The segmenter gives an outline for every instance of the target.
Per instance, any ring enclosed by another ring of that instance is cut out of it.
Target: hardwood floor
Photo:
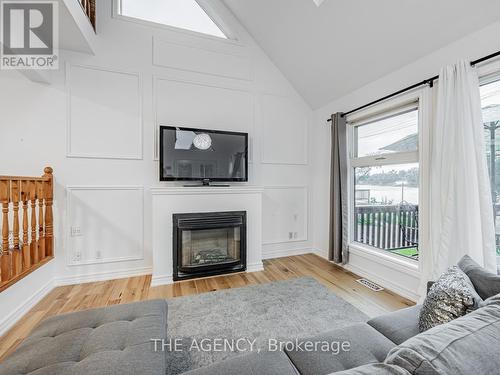
[[[178,282],[172,285],[150,288],[151,275],[100,282],[60,287],[56,288],[31,310],[8,332],[0,340],[0,360],[13,351],[19,344],[41,320],[54,315],[110,305],[127,303],[149,299],[163,298],[167,299],[231,288],[235,288],[307,276],[312,277],[352,304],[371,317],[413,305],[414,303],[390,291],[374,292],[356,282],[357,276],[313,254],[273,259],[264,261],[265,271],[250,273],[244,273]]]

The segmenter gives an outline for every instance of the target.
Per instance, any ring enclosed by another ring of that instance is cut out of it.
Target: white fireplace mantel
[[[262,198],[263,188],[252,186],[234,186],[232,187],[164,187],[151,189],[152,201],[153,269],[152,286],[158,286],[172,283],[173,267],[173,214],[207,212],[247,211],[247,272],[263,271],[262,254]]]

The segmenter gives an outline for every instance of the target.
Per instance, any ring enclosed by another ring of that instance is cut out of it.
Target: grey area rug
[[[166,354],[169,367],[168,373],[173,375],[204,366],[247,352],[254,351],[256,347],[264,350],[269,347],[269,339],[288,340],[307,337],[368,320],[367,316],[356,308],[332,292],[312,278],[300,278],[291,280],[245,287],[168,300],[168,335],[173,348],[176,339],[184,349],[180,351],[171,351]],[[253,347],[240,340],[242,350],[228,346],[224,349],[218,346],[215,350],[204,351],[212,345],[235,342],[239,339],[256,340]]]

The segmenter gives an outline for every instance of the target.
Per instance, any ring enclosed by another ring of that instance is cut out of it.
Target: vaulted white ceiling
[[[226,4],[310,105],[317,108],[397,69],[499,19],[500,15],[500,0],[323,0],[318,7],[314,0],[224,0]]]

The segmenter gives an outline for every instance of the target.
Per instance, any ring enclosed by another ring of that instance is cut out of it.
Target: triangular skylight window
[[[165,25],[189,30],[219,37],[228,39],[227,37],[199,4],[196,0],[120,0],[119,5],[119,11],[120,15],[133,18]]]

